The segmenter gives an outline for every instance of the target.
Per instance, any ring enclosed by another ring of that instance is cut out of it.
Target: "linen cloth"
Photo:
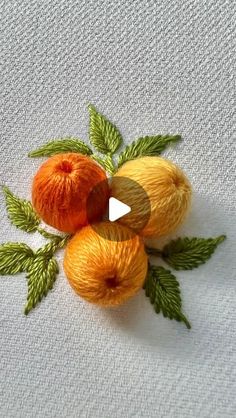
[[[1,125],[0,182],[7,185],[18,196],[29,198],[32,178],[42,160],[27,159],[27,153],[51,139],[70,136],[88,140],[88,119],[87,104],[92,103],[120,128],[126,143],[146,134],[167,133],[181,133],[184,141],[164,154],[183,167],[193,184],[194,200],[191,213],[186,223],[175,235],[215,236],[225,233],[228,237],[208,263],[195,270],[176,273],[181,285],[184,311],[193,325],[190,333],[183,325],[156,315],[143,291],[125,305],[113,310],[103,310],[84,302],[72,292],[61,269],[54,289],[27,318],[22,313],[27,291],[25,276],[0,277],[0,416],[4,418],[32,417],[151,418],[228,418],[236,415],[235,392],[235,181],[235,39],[236,3],[231,0],[97,0],[63,0],[59,1],[33,0],[0,0],[1,61]],[[29,235],[17,230],[8,222],[2,193],[0,231],[1,241],[24,241],[36,249],[45,241],[37,234]]]

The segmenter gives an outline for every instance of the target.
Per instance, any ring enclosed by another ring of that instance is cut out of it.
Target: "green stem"
[[[105,169],[111,176],[115,173],[117,169],[113,160],[112,155],[113,154],[107,154],[107,155],[104,160],[99,156],[94,154],[90,156],[93,159]]]
[[[57,236],[56,240],[55,237],[51,242],[47,243],[44,247],[41,248],[36,251],[36,255],[46,255],[50,257],[52,257],[55,253],[58,250],[64,247],[67,243],[71,236],[69,235],[65,235],[67,236],[61,237]]]
[[[116,171],[117,170],[115,164],[113,160],[112,154],[108,154],[105,161],[106,168],[110,175],[113,175]]]
[[[37,230],[44,238],[52,240],[59,239],[64,238],[58,235],[54,234],[48,232],[42,228],[38,226],[37,229]]]
[[[191,325],[187,319],[184,315],[184,313],[183,315],[181,311],[179,314],[180,316],[180,320],[181,318],[182,322],[184,322],[187,328],[187,329],[191,329]]]
[[[149,255],[162,257],[162,251],[158,249],[149,247],[145,247],[146,251],[147,254]]]
[[[104,162],[102,158],[99,156],[95,154],[92,154],[90,157],[99,164],[106,170],[106,167]]]

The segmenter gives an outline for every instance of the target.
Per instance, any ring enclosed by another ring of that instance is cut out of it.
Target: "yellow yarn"
[[[69,282],[76,292],[83,298],[90,302],[103,306],[113,306],[121,304],[136,293],[143,286],[147,271],[148,259],[144,249],[144,245],[141,238],[133,233],[129,228],[115,223],[103,222],[93,226],[87,226],[77,232],[68,244],[65,252],[64,265],[64,269]]]
[[[188,211],[191,201],[191,187],[189,182],[182,170],[170,161],[159,157],[144,157],[127,162],[117,172],[114,177],[126,177],[138,183],[146,192],[149,198],[151,206],[151,214],[149,220],[140,234],[144,236],[161,236],[169,233],[182,223]],[[119,187],[119,181],[115,181],[111,183],[112,196],[132,207],[140,197],[125,188]],[[131,228],[141,219],[147,219],[146,206],[140,201],[140,209],[139,214],[135,210],[135,214],[131,212],[119,221]]]

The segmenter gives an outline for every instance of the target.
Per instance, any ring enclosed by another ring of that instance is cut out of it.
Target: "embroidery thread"
[[[118,150],[124,141],[117,127],[90,105],[89,110],[90,119],[89,132],[91,147],[79,139],[74,138],[56,139],[29,153],[30,157],[50,157],[40,168],[34,179],[32,197],[33,203],[17,197],[5,186],[3,187],[9,219],[14,226],[28,233],[38,232],[50,242],[34,252],[26,243],[5,243],[0,246],[0,275],[12,275],[25,272],[28,285],[28,294],[24,311],[27,315],[48,293],[53,288],[59,269],[55,253],[66,246],[64,268],[69,282],[76,292],[88,301],[104,306],[114,306],[123,302],[133,295],[142,287],[157,313],[162,313],[164,317],[185,323],[187,328],[192,327],[183,312],[179,284],[172,272],[161,266],[152,266],[148,260],[148,256],[158,256],[175,270],[189,270],[197,267],[204,263],[211,257],[218,245],[224,241],[224,235],[214,238],[180,238],[171,241],[161,249],[145,246],[143,237],[149,235],[159,236],[167,234],[181,224],[189,209],[191,198],[191,186],[186,176],[175,164],[158,156],[169,146],[181,140],[180,135],[158,135],[141,137],[127,146],[117,155]],[[138,201],[138,196],[134,196],[130,191],[114,186],[116,179],[123,176],[137,182],[146,192],[150,201],[151,212],[149,222],[137,235],[134,231],[136,223],[146,216],[142,200],[135,219],[129,214],[118,222],[108,222],[103,220],[110,194],[131,206],[132,199]],[[99,193],[94,191],[93,202],[93,225],[88,225],[86,202],[89,194],[99,184]],[[62,235],[50,233],[41,226],[41,218],[47,223],[66,233]],[[112,176],[109,188],[106,173]]]

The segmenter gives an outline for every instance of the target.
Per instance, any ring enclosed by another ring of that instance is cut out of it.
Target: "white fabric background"
[[[177,272],[182,288],[184,309],[194,327],[189,333],[183,325],[156,316],[143,292],[124,306],[112,311],[101,310],[83,302],[73,293],[61,271],[53,292],[26,318],[21,314],[27,292],[24,275],[0,278],[0,417],[31,417],[152,418],[223,418],[232,417],[236,415],[235,392],[235,202],[235,28],[236,8],[233,0],[97,0],[72,0],[50,1],[30,0],[8,1],[0,0],[1,62],[1,125],[0,182],[22,197],[30,197],[30,181],[41,160],[27,159],[27,152],[55,137],[74,136],[87,140],[88,120],[86,105],[91,102],[119,126],[127,143],[143,134],[181,132],[184,141],[166,154],[182,166],[192,181],[195,194],[192,213],[179,234],[210,236],[226,233],[229,237],[207,264],[191,272]],[[9,225],[1,193],[0,237],[2,242],[22,240],[37,248],[44,240],[36,234],[29,236]]]

